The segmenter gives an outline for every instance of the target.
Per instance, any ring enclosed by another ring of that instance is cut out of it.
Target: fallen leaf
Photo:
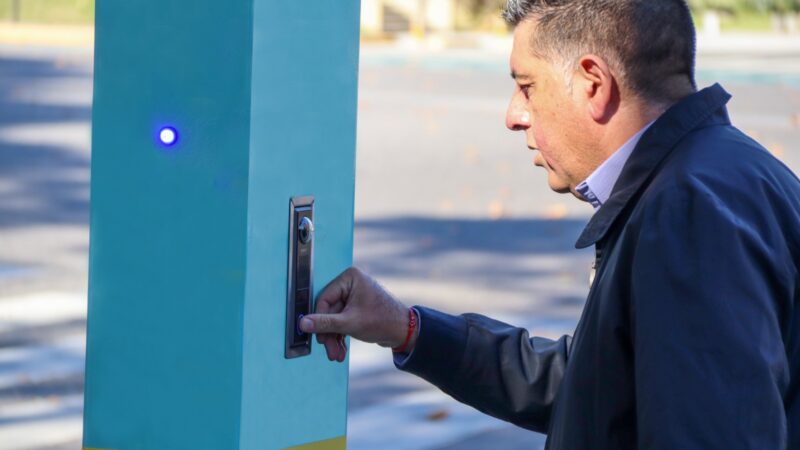
[[[435,411],[427,415],[427,419],[430,421],[441,421],[447,419],[450,415],[448,411],[444,409],[440,409],[440,410]]]
[[[778,159],[782,159],[784,155],[784,148],[782,144],[775,142],[771,142],[767,147],[770,152]]]
[[[504,204],[498,200],[494,200],[489,203],[488,210],[488,214],[491,220],[497,220],[505,216],[506,212]]]
[[[744,130],[743,130],[745,134],[756,140],[762,139],[761,138],[761,134],[759,131],[755,130],[746,129]]]
[[[544,218],[551,220],[558,220],[562,219],[567,216],[568,210],[566,205],[559,203],[557,204],[552,204],[547,207],[544,212]]]
[[[496,173],[503,175],[507,175],[511,173],[512,169],[512,164],[507,161],[503,161],[496,164],[495,169]]]
[[[480,159],[480,152],[477,146],[473,145],[469,145],[464,151],[464,162],[469,165],[475,165],[479,163]]]
[[[444,199],[440,202],[439,206],[439,210],[443,212],[450,212],[454,210],[454,204],[451,200],[447,199]]]
[[[792,125],[796,128],[800,128],[800,113],[794,113],[791,117],[791,121]]]

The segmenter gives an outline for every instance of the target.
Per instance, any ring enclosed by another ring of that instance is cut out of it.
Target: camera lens
[[[312,221],[307,217],[303,217],[298,227],[298,238],[302,244],[306,244],[310,242],[312,238],[313,234],[314,228]]]

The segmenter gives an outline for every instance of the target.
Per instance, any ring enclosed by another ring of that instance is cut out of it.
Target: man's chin
[[[551,190],[557,193],[562,194],[568,193],[572,192],[569,185],[565,183],[560,180],[555,180],[551,178],[553,177],[548,177],[548,184]]]

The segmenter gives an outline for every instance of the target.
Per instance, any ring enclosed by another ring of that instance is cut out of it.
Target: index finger
[[[351,270],[349,269],[339,275],[324,288],[317,297],[316,302],[316,313],[327,313],[328,311],[336,309],[337,303],[345,304],[352,287],[352,277]]]
[[[338,301],[332,304],[328,303],[323,303],[318,301],[314,310],[315,314],[336,314],[341,312],[344,308],[344,301]],[[327,348],[327,341],[336,337],[332,334],[322,333],[316,335],[317,342],[320,344],[325,344]]]

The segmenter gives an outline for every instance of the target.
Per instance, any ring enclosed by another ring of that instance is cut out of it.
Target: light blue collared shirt
[[[614,153],[599,166],[586,180],[582,182],[576,187],[576,191],[594,207],[595,211],[601,207],[609,198],[614,186],[620,175],[625,164],[644,133],[653,123],[654,120],[646,125],[634,135]]]

